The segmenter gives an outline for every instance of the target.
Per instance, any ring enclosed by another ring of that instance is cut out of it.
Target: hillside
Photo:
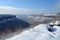
[[[20,34],[22,31],[27,30],[36,26],[36,25],[43,24],[47,24],[51,22],[56,22],[54,21],[59,20],[60,22],[60,15],[56,14],[52,15],[23,15],[19,16],[21,15],[16,15],[16,19],[17,18],[29,23],[31,25],[29,27],[25,28],[17,28],[16,27],[15,32],[11,32],[10,30],[6,32],[7,31],[3,32],[2,32],[1,36],[0,34],[1,38],[0,36],[1,40],[2,40],[9,38],[16,35]],[[14,22],[13,24],[15,24]],[[19,22],[18,21],[18,23],[19,23]],[[21,27],[22,27],[22,26],[21,25]],[[5,36],[6,36],[6,37],[5,38]],[[5,39],[3,39],[3,38],[4,38]]]

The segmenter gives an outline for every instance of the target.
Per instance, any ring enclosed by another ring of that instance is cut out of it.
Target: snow
[[[60,35],[60,27],[59,26],[55,26],[53,27],[57,29],[56,33],[55,31],[54,33],[54,35],[55,33],[58,38]]]
[[[57,24],[55,25],[60,24],[60,21],[56,21],[55,24]]]
[[[52,27],[57,29],[53,32],[48,31],[48,28],[50,28],[49,24],[40,24],[35,27],[28,30],[23,31],[22,33],[15,36],[11,38],[5,39],[8,40],[60,40],[60,30],[59,32],[60,28],[59,26],[56,26]]]
[[[49,23],[50,25],[54,25],[54,23]]]

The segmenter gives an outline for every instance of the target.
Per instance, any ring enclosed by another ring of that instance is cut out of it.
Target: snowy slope
[[[54,28],[58,29],[53,32],[49,32],[48,30],[49,26],[48,24],[41,24],[39,25],[35,27],[30,29],[31,30],[26,30],[22,32],[22,33],[11,38],[5,39],[8,40],[60,40],[59,37],[60,39],[60,34],[59,36],[60,30],[59,32],[60,28],[59,26],[57,27],[58,26],[54,26]]]

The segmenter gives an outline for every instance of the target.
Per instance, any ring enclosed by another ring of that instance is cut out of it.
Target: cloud
[[[15,14],[25,12],[29,11],[28,10],[19,8],[12,7],[0,6],[0,14]]]
[[[10,7],[4,6],[0,6],[0,14],[39,14],[44,13],[48,13],[48,10],[46,9],[32,9],[24,8],[20,8]]]

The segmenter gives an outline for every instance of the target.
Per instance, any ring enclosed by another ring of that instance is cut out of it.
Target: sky
[[[49,13],[56,13],[60,12],[60,0],[0,0],[0,14],[36,14]]]

